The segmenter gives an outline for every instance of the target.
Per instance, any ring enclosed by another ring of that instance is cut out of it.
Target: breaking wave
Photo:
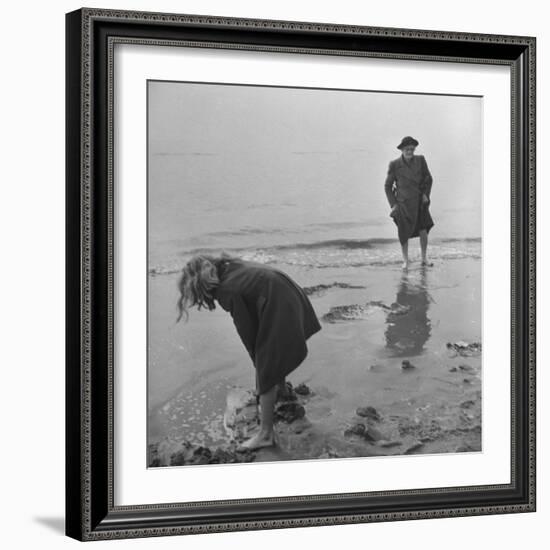
[[[231,247],[199,247],[179,251],[172,259],[149,266],[149,274],[154,275],[171,274],[180,271],[189,258],[197,254],[219,254],[222,250],[245,259],[267,264],[277,264],[319,269],[345,267],[389,266],[401,264],[401,255],[398,240],[390,238],[374,238],[370,239],[333,239],[308,242],[285,243],[265,246]],[[481,238],[431,238],[429,253],[432,260],[450,260],[468,258],[481,259]]]

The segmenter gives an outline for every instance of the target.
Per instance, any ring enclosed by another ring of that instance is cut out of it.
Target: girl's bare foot
[[[402,270],[408,270],[409,264],[409,262],[408,261],[404,261],[402,264]]]
[[[271,434],[266,434],[260,431],[255,435],[249,439],[245,441],[238,446],[237,450],[253,450],[257,449],[276,445],[276,440],[274,432],[271,432]]]

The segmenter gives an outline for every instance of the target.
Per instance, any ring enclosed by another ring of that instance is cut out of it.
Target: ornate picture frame
[[[536,502],[535,461],[535,237],[535,37],[472,34],[441,31],[335,25],[318,23],[140,12],[83,8],[66,15],[66,391],[66,535],[82,541],[386,521],[535,511]],[[115,79],[114,49],[117,44],[133,44],[158,48],[169,46],[325,55],[340,58],[356,57],[505,66],[510,69],[511,101],[510,118],[511,140],[510,192],[511,202],[511,335],[511,368],[510,424],[511,442],[510,483],[466,486],[316,494],[210,501],[188,501],[183,491],[180,502],[145,502],[133,505],[116,505],[114,497],[115,470],[114,441],[116,433],[113,415],[116,331],[113,277],[115,254],[113,227],[117,209],[112,198],[115,174],[113,83]]]

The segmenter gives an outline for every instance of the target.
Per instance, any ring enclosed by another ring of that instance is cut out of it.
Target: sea
[[[433,186],[431,211],[435,224],[429,235],[429,256],[435,267],[425,276],[418,271],[419,240],[410,240],[411,272],[405,281],[401,273],[401,251],[382,186],[348,186],[349,193],[342,192],[342,186],[329,178],[338,169],[315,167],[318,177],[293,186],[269,180],[255,186],[235,178],[218,185],[204,175],[221,171],[215,158],[199,155],[188,157],[161,155],[152,159],[156,177],[149,182],[148,319],[148,377],[149,441],[158,441],[163,437],[188,438],[206,445],[222,441],[221,422],[227,394],[235,387],[254,388],[254,369],[227,313],[219,308],[212,312],[191,310],[189,321],[176,323],[177,280],[184,263],[195,254],[225,252],[283,269],[307,291],[319,317],[325,320],[333,308],[347,308],[338,323],[323,321],[323,330],[312,338],[308,359],[289,377],[292,383],[306,382],[333,397],[326,401],[341,419],[370,391],[370,403],[380,394],[376,385],[360,386],[366,369],[372,367],[393,369],[391,362],[431,353],[430,368],[437,369],[433,354],[444,353],[446,340],[459,339],[479,340],[481,331],[481,200],[465,202]],[[414,320],[389,331],[388,307],[401,302],[416,309]],[[386,384],[401,384],[401,379],[377,375]],[[405,386],[397,396],[407,395]],[[325,154],[319,160],[326,163]]]

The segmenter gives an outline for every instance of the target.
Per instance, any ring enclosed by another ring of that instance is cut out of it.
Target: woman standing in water
[[[403,269],[407,269],[409,264],[408,249],[408,239],[419,236],[421,246],[422,266],[434,265],[427,261],[428,233],[434,224],[429,211],[430,195],[433,180],[429,170],[424,156],[414,154],[419,142],[411,136],[405,136],[397,147],[402,153],[400,157],[390,162],[385,183],[385,192],[391,208],[390,214],[398,228],[398,235],[402,250],[403,262]]]
[[[179,321],[191,306],[204,307],[210,310],[215,310],[215,301],[232,316],[235,327],[256,369],[256,394],[259,398],[261,422],[259,432],[241,445],[242,449],[255,449],[276,444],[273,426],[274,407],[277,396],[277,388],[283,384],[286,376],[300,365],[307,355],[306,340],[322,328],[305,291],[285,273],[273,267],[256,262],[248,261],[222,253],[220,256],[198,255],[190,259],[183,269],[179,282],[180,297],[178,301]]]

